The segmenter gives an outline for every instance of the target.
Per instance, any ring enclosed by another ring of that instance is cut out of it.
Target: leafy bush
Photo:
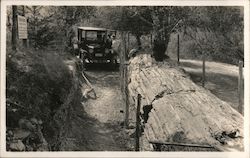
[[[51,42],[55,39],[56,33],[51,26],[50,26],[46,24],[45,25],[39,26],[40,27],[36,30],[38,31],[30,31],[29,33],[29,37],[34,48],[43,48],[47,47],[50,43]]]
[[[25,50],[25,52],[18,52],[13,56],[11,58],[7,57],[7,84],[6,86],[7,98],[13,102],[17,103],[19,105],[24,108],[18,108],[14,115],[10,109],[13,107],[7,107],[7,127],[11,127],[16,128],[18,125],[18,120],[25,117],[28,118],[32,118],[32,117],[40,119],[44,122],[44,129],[45,137],[50,138],[54,137],[55,131],[51,130],[55,128],[51,127],[56,125],[52,123],[55,114],[59,108],[65,101],[73,84],[72,76],[60,57],[56,54],[52,54],[49,52],[34,52]],[[7,52],[7,55],[12,52]]]

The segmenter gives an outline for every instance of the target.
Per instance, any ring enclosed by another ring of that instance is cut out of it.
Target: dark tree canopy
[[[104,27],[122,31],[128,31],[135,36],[139,47],[141,44],[141,36],[152,34],[153,36],[153,45],[154,57],[158,60],[163,60],[166,50],[169,46],[171,35],[178,33],[186,41],[194,42],[186,46],[185,51],[205,53],[209,56],[213,56],[214,59],[221,59],[235,63],[235,61],[244,59],[243,43],[243,28],[244,24],[243,13],[243,7],[232,7],[218,6],[204,7],[161,6],[57,6],[25,6],[25,13],[28,18],[29,36],[34,42],[35,47],[39,46],[43,47],[49,45],[49,42],[59,37],[65,41],[65,46],[69,47],[71,44],[71,39],[77,33],[74,29],[78,26],[87,26]],[[8,15],[8,21],[11,21],[11,13],[9,10]],[[10,27],[9,22],[7,27]]]

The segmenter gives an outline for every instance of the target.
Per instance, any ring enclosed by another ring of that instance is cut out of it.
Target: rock
[[[48,145],[46,141],[43,142],[43,143],[38,146],[37,151],[48,151],[49,150]]]
[[[20,119],[18,122],[20,128],[26,130],[34,131],[36,128],[36,126],[31,123],[32,122],[26,119]]]
[[[29,151],[33,151],[34,150],[32,146],[28,145],[26,145],[26,150]]]
[[[15,139],[18,140],[16,139],[22,140],[28,137],[31,133],[30,131],[22,129],[17,129],[19,130],[15,130],[14,133],[14,139]]]
[[[40,118],[38,121],[39,126],[40,125],[44,124],[43,123],[43,122]]]
[[[130,58],[135,57],[137,52],[138,52],[138,49],[131,49],[129,52],[128,57]]]
[[[23,144],[21,140],[17,140],[17,142],[14,142],[10,143],[10,144],[9,148],[13,151],[25,151],[25,149],[26,149],[24,144]]]
[[[13,137],[12,136],[14,135],[13,132],[14,131],[8,130],[7,132],[7,136]]]
[[[38,123],[37,119],[35,118],[31,118],[30,121],[33,125],[37,125]]]
[[[94,89],[90,88],[88,88],[84,90],[83,93],[83,97],[87,99],[88,99],[89,95],[89,93]]]

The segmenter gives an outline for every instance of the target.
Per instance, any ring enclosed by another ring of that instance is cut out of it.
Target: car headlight
[[[108,54],[109,53],[109,49],[105,49],[105,53]]]
[[[89,53],[93,53],[94,51],[95,50],[90,48],[89,51]]]

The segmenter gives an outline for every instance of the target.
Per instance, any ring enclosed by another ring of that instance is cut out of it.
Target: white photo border
[[[250,89],[249,81],[249,77],[250,73],[249,70],[250,62],[249,55],[250,51],[249,46],[249,31],[250,33],[249,23],[250,19],[249,18],[249,0],[188,0],[190,1],[182,0],[136,0],[70,0],[1,0],[1,52],[0,57],[1,61],[0,70],[0,93],[1,95],[0,100],[1,104],[0,109],[1,110],[0,117],[1,115],[0,124],[1,129],[0,144],[0,157],[69,157],[155,157],[164,157],[179,158],[183,157],[192,158],[196,157],[203,158],[248,158],[250,154],[249,147],[250,133],[249,135],[250,120],[249,115],[250,111],[249,106],[250,100],[249,87]],[[150,5],[159,6],[244,6],[244,61],[245,65],[244,72],[244,103],[244,152],[74,152],[60,152],[6,152],[6,133],[5,135],[6,128],[6,94],[5,90],[6,84],[6,22],[7,6],[10,5],[33,5],[56,6],[133,6],[152,6]]]

